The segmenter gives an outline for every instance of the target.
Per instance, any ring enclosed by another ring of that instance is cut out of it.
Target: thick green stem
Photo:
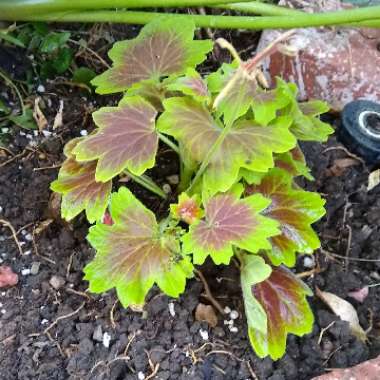
[[[166,136],[160,133],[158,133],[159,139],[171,148],[178,154],[180,154],[180,151],[178,146]]]
[[[168,198],[167,197],[165,193],[152,179],[145,175],[137,176],[127,170],[123,171],[134,181],[140,185],[148,190],[164,199]]]
[[[192,176],[194,175],[194,171],[190,169],[183,164],[181,164],[180,183],[179,181],[178,189],[178,193],[180,193],[186,190],[190,185]]]
[[[220,9],[231,10],[239,12],[250,13],[259,15],[270,16],[286,16],[303,15],[304,12],[298,10],[280,6],[253,1],[246,3],[239,3],[211,5],[208,7]]]
[[[145,24],[161,16],[177,18],[181,18],[186,17],[193,20],[198,27],[203,27],[223,29],[250,29],[254,30],[273,29],[281,28],[286,29],[336,25],[348,25],[350,26],[380,28],[380,6],[374,6],[372,7],[334,12],[298,15],[285,17],[281,16],[256,17],[248,16],[191,15],[187,14],[177,14],[153,12],[122,11],[64,12],[43,14],[33,13],[18,15],[15,14],[5,17],[0,12],[2,20],[15,21],[36,21],[59,22],[87,22],[91,23],[98,22]]]
[[[215,5],[221,2],[221,0],[80,0],[76,1],[70,0],[0,0],[0,19],[5,20],[15,17],[26,15],[56,12],[58,11],[79,10],[113,9],[117,8],[132,9],[136,8],[179,7],[193,7],[211,5]],[[237,0],[222,0],[223,3],[231,3]],[[253,0],[239,0],[243,2],[249,2]]]

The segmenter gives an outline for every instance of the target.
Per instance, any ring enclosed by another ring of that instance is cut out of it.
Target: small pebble
[[[176,313],[175,314],[174,302],[173,304],[172,302],[168,304],[169,312],[172,317],[175,317]]]
[[[162,188],[164,192],[164,193],[169,194],[171,193],[171,188],[169,184],[164,184],[162,187]]]
[[[30,273],[33,275],[37,275],[39,271],[40,265],[42,263],[38,262],[33,262],[31,268]]]
[[[145,378],[145,376],[143,372],[141,371],[139,371],[137,376],[139,380],[144,380]]]
[[[227,305],[224,309],[224,313],[227,314],[231,313],[231,310]]]
[[[21,273],[24,277],[25,276],[29,275],[31,272],[31,270],[27,268],[23,269],[22,268]]]
[[[179,176],[177,175],[173,175],[166,177],[166,178],[169,183],[169,184],[173,185],[177,185],[179,182]]]
[[[237,333],[238,332],[238,328],[235,326],[229,326],[229,330],[233,333]]]
[[[6,310],[5,309],[1,309],[1,313],[4,314],[6,314]]]
[[[236,310],[232,310],[230,313],[230,318],[233,320],[235,320],[239,318],[239,314]]]
[[[26,255],[26,256],[31,254],[31,250],[26,250],[28,251],[24,251],[24,255]]]
[[[88,134],[87,130],[81,130],[80,133],[81,136],[87,136]]]
[[[93,335],[93,340],[99,342],[103,342],[103,336],[102,327],[101,325],[97,325],[95,329]]]
[[[314,256],[305,256],[303,259],[303,265],[306,269],[307,268],[311,269],[315,267],[315,261]]]
[[[207,341],[209,339],[209,335],[207,330],[200,329],[199,332],[203,340]]]
[[[64,278],[60,276],[55,275],[53,276],[52,276],[49,282],[52,287],[57,290],[61,288],[65,283],[65,279]]]
[[[50,137],[52,134],[53,133],[45,130],[42,130],[42,134],[46,137]]]
[[[29,233],[24,236],[25,240],[30,241],[34,240],[33,239],[33,238],[32,234]]]
[[[49,321],[46,319],[42,319],[41,321],[41,325],[44,325],[48,323]]]
[[[105,332],[103,335],[103,345],[105,348],[109,348],[111,339],[111,335],[109,333]]]
[[[37,88],[37,92],[41,93],[45,92],[45,88],[41,83]]]

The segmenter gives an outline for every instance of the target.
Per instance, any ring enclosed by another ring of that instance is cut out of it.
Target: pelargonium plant
[[[300,176],[312,179],[297,141],[325,141],[333,130],[318,117],[329,109],[323,102],[313,100],[305,103],[297,103],[297,87],[278,78],[275,89],[267,89],[259,67],[262,59],[281,46],[280,39],[250,60],[243,62],[226,40],[221,45],[230,49],[234,59],[232,63],[222,65],[216,72],[203,76],[195,70],[213,48],[211,40],[194,40],[195,25],[185,17],[181,22],[170,18],[159,18],[144,27],[135,39],[115,43],[109,54],[114,66],[91,81],[99,94],[124,93],[117,107],[102,107],[92,115],[97,128],[89,136],[72,139],[65,147],[66,160],[51,188],[62,195],[62,216],[69,221],[85,210],[88,221],[95,224],[89,229],[88,240],[96,251],[96,257],[83,269],[91,292],[102,293],[114,287],[123,306],[142,307],[149,290],[156,284],[167,296],[178,297],[185,289],[186,281],[193,276],[195,265],[202,265],[209,256],[215,264],[229,264],[234,256],[240,264],[241,283],[250,340],[257,356],[277,359],[284,355],[287,335],[291,333],[300,336],[312,330],[313,316],[306,299],[312,291],[288,269],[295,265],[297,254],[310,254],[321,245],[311,225],[324,215],[324,200],[316,193],[305,191],[294,181]],[[176,152],[180,162],[180,180],[177,190],[177,202],[171,205],[165,218],[157,220],[155,214],[142,204],[125,185],[113,192],[112,182],[119,176],[126,176],[164,198],[166,194],[145,172],[154,166],[160,140]]]

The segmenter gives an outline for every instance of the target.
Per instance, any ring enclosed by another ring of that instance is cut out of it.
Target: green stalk
[[[137,176],[127,170],[124,170],[127,176],[128,176],[134,181],[143,187],[155,194],[159,196],[163,199],[166,199],[167,197],[164,191],[149,177],[145,175]]]
[[[21,94],[17,87],[7,75],[0,70],[0,78],[2,78],[5,82],[5,84],[8,84],[14,91],[19,100],[21,110],[21,114],[25,114],[26,111],[22,96],[21,95]]]
[[[36,21],[59,22],[76,22],[87,23],[101,22],[118,23],[145,24],[155,19],[160,16],[166,17],[181,18],[185,17],[193,20],[198,27],[202,27],[224,29],[248,29],[257,30],[282,28],[287,29],[335,25],[345,25],[350,24],[349,26],[380,28],[380,5],[371,7],[334,12],[320,13],[310,14],[306,13],[298,16],[261,16],[257,17],[247,16],[231,16],[209,15],[177,14],[153,12],[123,11],[64,12],[43,14],[12,15],[5,17],[1,14],[2,20],[15,21]]]
[[[231,10],[239,12],[250,13],[259,15],[270,16],[286,16],[303,15],[305,12],[290,8],[269,4],[253,1],[246,3],[234,3],[230,4],[224,3],[225,4],[211,5],[207,7],[220,9]]]
[[[48,13],[60,11],[75,10],[85,10],[125,8],[130,9],[136,8],[177,7],[194,7],[219,4],[221,1],[224,3],[232,3],[237,0],[81,0],[76,1],[70,0],[0,0],[0,19],[7,20],[11,18],[30,15],[32,14],[37,15],[43,13]],[[253,0],[239,0],[243,2],[249,2]]]
[[[166,136],[165,135],[158,132],[159,139],[167,145],[174,151],[178,154],[180,154],[180,150],[178,146],[171,140]]]

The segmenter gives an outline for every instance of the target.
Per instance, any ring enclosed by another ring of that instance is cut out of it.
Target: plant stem
[[[159,196],[164,199],[168,198],[167,197],[164,191],[149,177],[145,175],[137,176],[127,170],[123,171],[134,181],[153,193]]]
[[[178,187],[178,193],[180,193],[186,190],[189,186],[191,182],[191,179],[194,173],[194,171],[185,166],[182,162],[181,164],[180,181]]]
[[[237,0],[78,0],[80,1],[66,0],[4,0],[0,2],[0,16],[3,21],[11,17],[18,17],[22,15],[27,15],[57,12],[57,11],[80,10],[110,9],[121,8],[131,9],[138,8],[177,7],[195,7],[218,4],[222,1],[224,3],[232,3]],[[253,0],[240,0],[243,2],[250,2]]]
[[[178,146],[171,140],[166,136],[158,132],[159,139],[162,141],[178,154],[180,154],[180,151]]]
[[[253,1],[246,3],[234,3],[230,4],[225,3],[216,5],[210,5],[211,8],[231,10],[239,12],[249,13],[261,15],[272,16],[286,16],[303,15],[305,12],[290,8],[269,4]]]
[[[152,12],[124,11],[103,11],[71,12],[43,13],[15,14],[9,13],[5,16],[1,13],[2,20],[13,21],[36,21],[59,22],[77,22],[86,23],[103,22],[118,23],[145,24],[156,19],[160,16],[178,18],[183,19],[184,17],[193,20],[198,27],[202,27],[224,29],[250,29],[254,30],[273,29],[281,28],[286,29],[336,25],[348,25],[351,27],[365,27],[380,28],[380,5],[371,7],[334,12],[319,13],[311,14],[306,13],[302,15],[282,17],[282,16],[255,17],[251,16],[231,16],[209,15],[179,14]],[[2,10],[0,6],[0,13]]]
[[[0,70],[0,78],[2,78],[5,82],[7,84],[13,89],[15,93],[19,100],[21,111],[22,114],[25,114],[25,106],[20,92],[17,87],[7,75]]]

